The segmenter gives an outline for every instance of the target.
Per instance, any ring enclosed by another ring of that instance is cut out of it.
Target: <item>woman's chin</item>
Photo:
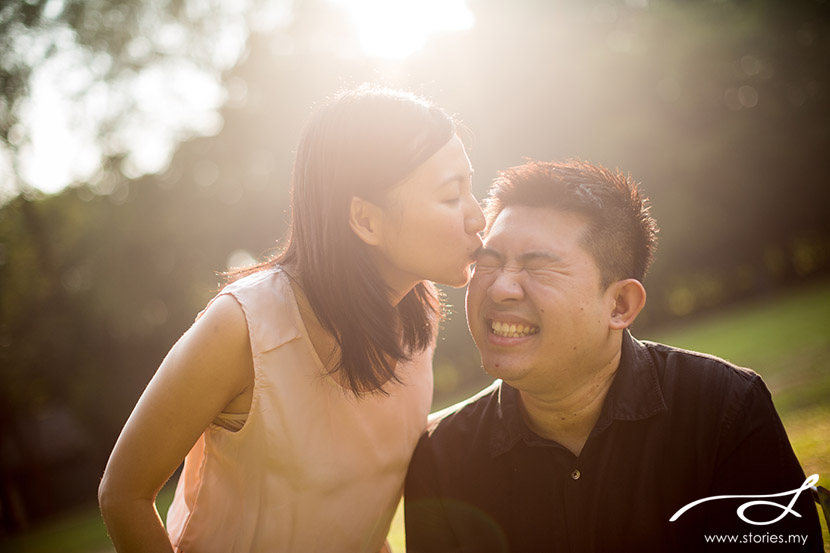
[[[467,285],[470,279],[471,275],[471,271],[469,265],[461,272],[457,274],[447,278],[439,281],[435,281],[436,283],[446,285],[455,288],[461,288]]]

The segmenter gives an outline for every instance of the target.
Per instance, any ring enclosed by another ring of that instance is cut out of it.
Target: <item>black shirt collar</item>
[[[606,429],[615,420],[633,421],[649,418],[667,410],[654,363],[645,346],[631,336],[628,330],[623,333],[620,361],[613,383],[604,402],[601,414],[592,433],[594,435]],[[493,424],[490,442],[490,456],[495,457],[509,450],[521,440],[530,446],[554,446],[559,445],[540,437],[531,431],[524,422],[520,410],[518,390],[501,381],[496,391],[497,401],[496,419]]]

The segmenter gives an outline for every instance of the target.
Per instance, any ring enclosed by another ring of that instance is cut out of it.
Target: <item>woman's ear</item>
[[[381,237],[380,232],[382,224],[382,211],[379,206],[367,200],[353,196],[350,204],[349,223],[352,230],[359,238],[367,244],[373,246],[377,246],[380,242]]]
[[[610,286],[608,292],[611,293],[614,301],[613,308],[610,319],[610,325],[612,329],[621,330],[629,327],[634,321],[645,305],[646,301],[646,292],[644,287],[640,281],[635,279],[627,279],[618,281]]]

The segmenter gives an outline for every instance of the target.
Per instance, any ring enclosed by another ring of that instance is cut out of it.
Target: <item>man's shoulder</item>
[[[478,420],[492,408],[497,406],[502,387],[502,380],[495,380],[491,384],[467,398],[453,405],[429,415],[429,421],[427,427],[427,432],[432,434],[440,427],[444,429],[461,424],[465,421]]]
[[[684,396],[699,394],[704,397],[728,396],[736,400],[752,393],[769,394],[760,375],[753,370],[736,364],[726,359],[711,354],[677,347],[657,342],[644,340],[637,342],[641,350],[654,365],[664,393],[676,392]]]
[[[495,380],[493,383],[466,399],[429,415],[428,422],[424,438],[431,441],[451,439],[477,430],[499,416],[499,407],[502,384],[501,380]]]
[[[709,374],[721,374],[726,378],[735,379],[741,381],[751,382],[761,377],[754,370],[739,365],[719,356],[703,352],[686,349],[654,341],[644,340],[638,340],[639,345],[647,352],[657,367],[675,371],[683,371],[688,377],[703,376]]]

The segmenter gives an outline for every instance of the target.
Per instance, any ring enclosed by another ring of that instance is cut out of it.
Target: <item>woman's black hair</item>
[[[320,324],[338,342],[339,358],[332,372],[342,372],[349,387],[356,396],[371,392],[385,393],[384,383],[400,380],[395,370],[396,365],[432,345],[441,311],[439,295],[433,284],[425,281],[418,284],[394,307],[389,301],[390,292],[371,257],[369,247],[349,228],[350,199],[355,196],[381,204],[386,193],[450,141],[457,128],[452,117],[427,101],[410,93],[367,85],[338,94],[315,111],[301,135],[292,176],[291,219],[285,249],[274,260],[231,274],[235,278],[276,265],[292,268]]]

